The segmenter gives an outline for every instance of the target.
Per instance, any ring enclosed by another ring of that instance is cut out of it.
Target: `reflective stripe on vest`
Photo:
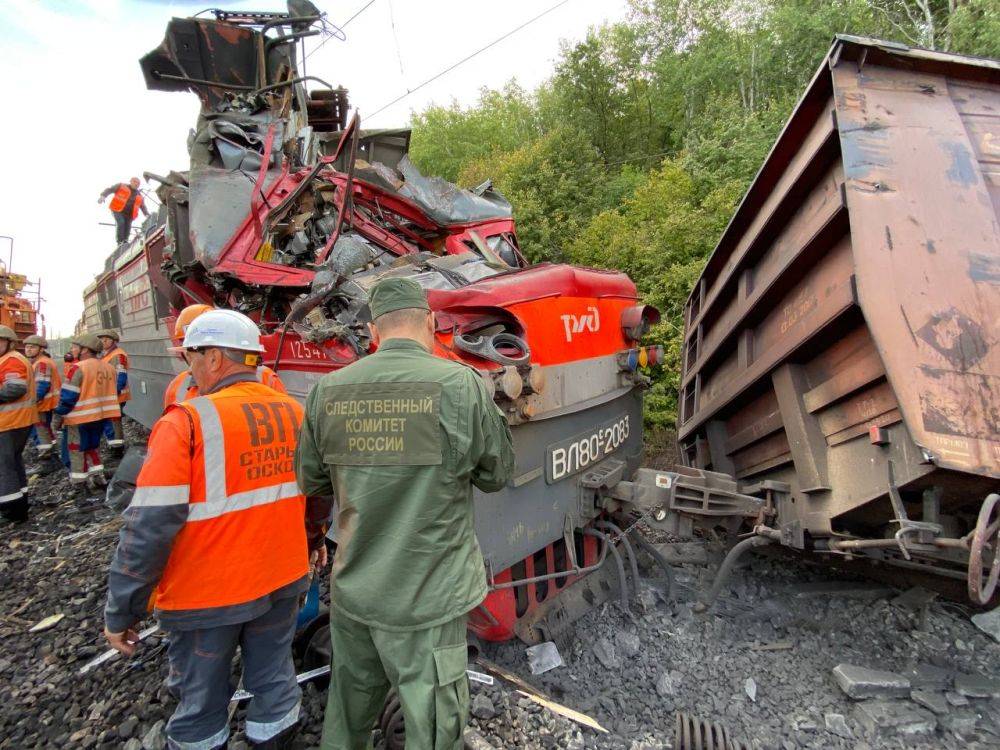
[[[59,397],[63,379],[60,372],[55,363],[49,356],[41,354],[33,361],[33,370],[40,365],[46,365],[50,374],[47,377],[50,384],[50,388],[48,394],[37,404],[38,412],[44,412],[51,411],[58,405]],[[36,375],[36,383],[43,379]]]
[[[82,382],[79,387],[80,397],[75,406],[64,418],[64,425],[75,425],[97,421],[102,419],[119,418],[121,414],[116,389],[116,373],[111,365],[95,358],[88,358],[77,363],[82,375]],[[63,387],[71,392],[78,389],[73,383],[67,383]]]
[[[101,360],[115,368],[117,378],[119,361],[122,368],[127,374],[129,364],[128,355],[117,345],[101,357]],[[121,405],[130,400],[130,386],[126,380],[126,386],[118,396],[117,400]]]
[[[186,523],[175,539],[167,566],[155,592],[155,607],[165,611],[221,607],[250,602],[302,577],[308,571],[308,555],[305,534],[305,499],[296,484],[292,460],[302,408],[286,396],[279,396],[255,383],[239,383],[209,396],[197,397],[176,405],[191,417],[193,446],[189,485],[145,485],[145,481],[156,481],[156,462],[141,478],[130,507],[162,507],[187,503]],[[150,444],[150,460],[169,463],[170,457],[155,456],[156,444]],[[267,426],[254,426],[252,413],[267,421]],[[180,478],[165,467],[163,477]]]
[[[0,431],[12,430],[33,425],[37,420],[37,411],[35,403],[35,383],[32,365],[21,353],[16,350],[12,350],[0,357],[0,384],[7,382],[22,385],[26,388],[25,394],[14,401],[0,405]]]

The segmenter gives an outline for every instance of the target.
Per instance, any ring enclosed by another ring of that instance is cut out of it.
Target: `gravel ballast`
[[[938,599],[928,603],[926,617],[892,601],[901,591],[835,580],[824,569],[784,557],[749,555],[714,608],[701,616],[690,611],[696,594],[709,586],[721,552],[710,545],[693,545],[704,551],[685,557],[709,562],[677,565],[674,595],[668,602],[650,565],[627,615],[616,602],[599,605],[554,641],[564,665],[533,676],[523,643],[483,644],[483,657],[516,674],[560,704],[588,715],[609,731],[604,735],[553,713],[499,680],[493,686],[471,683],[474,701],[470,727],[493,748],[622,748],[642,750],[671,747],[677,711],[721,724],[753,748],[1000,748],[1000,642],[971,622],[966,607]],[[106,574],[121,521],[100,499],[74,496],[63,471],[33,479],[31,517],[24,525],[3,524],[0,539],[0,748],[119,748],[157,750],[165,746],[164,724],[175,704],[162,684],[166,673],[165,642],[161,633],[148,638],[133,660],[116,659],[83,676],[78,669],[107,648],[101,633]],[[304,685],[303,726],[295,747],[306,748],[318,745],[325,694],[321,684]],[[28,630],[52,615],[64,616],[48,628],[31,634]],[[131,442],[144,440],[144,431],[130,423],[127,428]],[[229,746],[237,750],[247,745],[237,730]],[[236,712],[232,728],[238,730],[241,711]],[[29,448],[29,469],[38,467]]]

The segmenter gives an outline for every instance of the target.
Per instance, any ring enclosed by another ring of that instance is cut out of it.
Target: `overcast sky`
[[[196,2],[155,2],[151,0],[1,0],[0,5],[0,78],[4,83],[4,114],[0,122],[3,174],[0,184],[0,235],[14,236],[13,270],[41,281],[49,336],[69,334],[82,311],[82,290],[91,282],[115,244],[110,212],[96,202],[102,189],[146,170],[158,173],[187,169],[186,138],[198,108],[194,94],[146,91],[137,60],[160,43],[169,17],[193,15],[207,6],[251,10],[284,10],[282,2],[203,0]],[[331,38],[307,60],[307,71],[335,85],[346,85],[366,127],[405,125],[412,111],[433,103],[473,104],[482,86],[497,87],[514,77],[528,89],[548,78],[562,41],[582,39],[589,27],[625,18],[628,0],[573,0],[376,117],[363,117],[558,1],[506,0],[502,2],[471,2],[467,0],[376,0],[346,27],[346,42]],[[368,0],[320,0],[316,3],[333,23],[343,23]],[[0,238],[0,256],[6,264],[10,242]],[[307,53],[321,42],[307,40]]]

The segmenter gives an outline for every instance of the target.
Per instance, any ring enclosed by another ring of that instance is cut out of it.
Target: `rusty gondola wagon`
[[[728,489],[764,500],[759,509],[744,508],[755,533],[735,550],[770,542],[827,555],[863,556],[966,581],[970,599],[984,605],[994,594],[1000,569],[997,547],[1000,518],[1000,260],[1000,62],[920,50],[874,40],[839,35],[751,186],[687,301],[679,427],[682,461]],[[736,520],[722,497],[711,509],[723,522]],[[678,511],[697,501],[677,496],[671,503]]]

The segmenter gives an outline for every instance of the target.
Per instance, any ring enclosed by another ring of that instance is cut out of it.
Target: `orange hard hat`
[[[187,327],[198,317],[204,313],[214,309],[211,305],[203,304],[193,304],[182,309],[178,315],[176,320],[173,334],[173,338],[177,340],[183,340]]]

